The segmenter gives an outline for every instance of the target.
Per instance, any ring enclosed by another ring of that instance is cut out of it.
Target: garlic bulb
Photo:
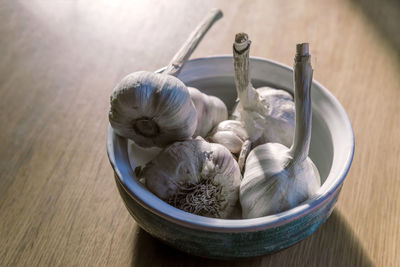
[[[311,100],[311,94],[312,70],[310,62],[310,56],[308,52],[308,43],[297,44],[294,68],[295,101],[296,109],[296,124],[293,144],[290,149],[283,145],[278,143],[269,143],[258,146],[251,151],[247,159],[245,173],[240,188],[240,201],[242,208],[242,214],[244,218],[254,218],[278,213],[289,209],[304,201],[314,194],[320,187],[321,182],[318,170],[312,161],[308,156],[311,136],[312,117]]]
[[[186,86],[178,79],[174,76],[178,75],[183,65],[187,60],[210,27],[222,16],[222,12],[215,8],[199,25],[172,60],[168,65],[163,73],[155,73],[143,71],[136,72],[128,75],[117,85],[112,94],[110,100],[111,108],[109,114],[109,121],[114,130],[117,134],[132,140],[140,146],[145,147],[150,147],[154,146],[163,147],[175,141],[190,139],[196,130],[197,122],[197,113]]]
[[[196,111],[186,87],[179,79],[169,75],[140,71],[128,75],[118,84],[111,97],[111,110],[109,114],[109,118],[111,125],[116,133],[133,140],[134,142],[143,147],[149,147],[156,146],[163,147],[176,140],[182,140],[189,139],[193,134],[196,128]]]
[[[228,117],[228,113],[226,105],[218,98],[214,96],[210,96],[201,92],[197,89],[192,87],[188,87],[189,93],[197,112],[197,127],[194,136],[198,136],[205,137],[212,129],[216,125],[220,122],[226,120]]]
[[[239,189],[241,178],[239,167],[229,151],[221,145],[208,143],[200,137],[182,142],[177,142],[167,147],[155,158],[144,167],[139,174],[139,178],[145,178],[147,188],[156,195],[170,204],[182,210],[203,216],[219,218],[227,218],[231,216],[239,197]]]
[[[265,87],[254,89],[250,81],[249,74],[249,52],[251,43],[246,33],[240,33],[236,35],[233,47],[235,75],[235,82],[238,95],[240,101],[233,116],[243,121],[251,141],[255,144],[262,144],[268,142],[275,142],[284,144],[286,146],[290,146],[293,139],[294,129],[294,104],[292,96],[287,91]]]

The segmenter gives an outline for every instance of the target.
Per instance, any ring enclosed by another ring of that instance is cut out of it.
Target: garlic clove
[[[249,52],[251,43],[246,33],[240,33],[235,36],[235,42],[233,46],[235,77],[235,82],[238,95],[240,101],[235,110],[232,117],[235,119],[239,119],[243,122],[251,140],[254,145],[262,144],[268,142],[278,142],[290,147],[293,138],[294,130],[294,114],[295,110],[294,105],[293,98],[287,91],[265,87],[254,89],[250,81],[249,72]]]
[[[230,152],[223,145],[209,143],[201,139],[194,139],[181,142],[177,142],[167,147],[155,158],[144,167],[140,174],[140,178],[145,178],[147,188],[156,195],[176,207],[195,214],[210,217],[223,218],[227,218],[231,216],[239,197],[239,189],[241,176],[237,162],[233,158]]]
[[[247,133],[242,122],[233,120],[225,120],[221,122],[212,130],[207,138],[208,141],[215,143],[222,144],[230,150],[232,154],[238,154],[242,147],[244,141],[248,139]]]
[[[232,132],[239,138],[244,141],[245,140],[249,138],[247,133],[242,122],[241,121],[233,120],[225,120],[221,122],[214,128],[213,133],[221,131],[228,131]]]
[[[238,163],[240,171],[242,172],[247,156],[251,149],[252,144],[242,122],[234,120],[226,120],[221,122],[215,127],[207,138],[211,142],[220,144],[226,147],[231,152]]]
[[[196,109],[197,113],[197,127],[194,136],[200,136],[205,137],[213,128],[216,125],[220,122],[228,118],[228,113],[227,108],[223,101],[216,97],[205,94],[201,92],[197,89],[192,87],[188,87],[189,93]]]
[[[310,62],[310,56],[308,53],[308,44],[297,45],[294,70],[296,120],[295,132],[293,144],[290,148],[278,143],[269,143],[258,146],[249,153],[246,163],[246,167],[240,189],[240,201],[242,208],[242,213],[244,218],[253,218],[270,215],[284,211],[294,207],[300,203],[306,200],[317,192],[321,184],[319,173],[316,167],[308,155],[311,136],[312,117],[311,100],[311,94],[312,70]]]
[[[243,144],[243,140],[238,137],[234,132],[230,131],[217,131],[217,132],[207,139],[208,140],[213,143],[217,143],[222,145],[226,147],[231,153],[236,154],[240,152]]]

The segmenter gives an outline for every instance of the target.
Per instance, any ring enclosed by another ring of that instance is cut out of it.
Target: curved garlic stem
[[[311,89],[313,70],[310,62],[309,47],[308,43],[303,43],[301,44],[297,44],[294,67],[294,93],[296,117],[294,140],[289,152],[292,157],[292,163],[304,161],[308,156],[311,136],[312,117],[311,98]]]
[[[218,9],[212,9],[206,17],[204,18],[182,46],[180,49],[167,66],[163,73],[171,75],[176,76],[178,75],[181,69],[187,60],[193,52],[204,36],[215,22],[220,19],[223,15],[222,11]]]
[[[248,38],[248,35],[245,33],[238,33],[235,37],[235,42],[233,46],[234,65],[235,75],[235,82],[238,96],[241,104],[244,109],[259,111],[263,112],[265,109],[260,100],[259,95],[255,88],[251,84],[249,76],[249,54],[251,42]]]
[[[243,169],[245,165],[245,163],[247,156],[249,153],[251,149],[251,142],[250,140],[246,140],[243,144],[238,158],[238,163],[241,173],[243,173]]]

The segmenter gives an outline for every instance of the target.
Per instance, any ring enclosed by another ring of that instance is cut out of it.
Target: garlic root
[[[293,144],[290,149],[282,144],[276,143],[269,143],[258,146],[252,150],[247,158],[246,167],[243,179],[240,186],[240,201],[244,218],[254,218],[278,213],[294,207],[304,201],[317,192],[321,183],[319,173],[316,167],[312,161],[308,156],[311,136],[312,118],[311,99],[312,68],[310,62],[310,56],[308,52],[308,43],[297,44],[294,68],[294,75],[296,118],[295,134]]]
[[[213,9],[190,36],[166,68],[163,73],[155,73],[143,71],[136,72],[128,75],[116,86],[110,98],[110,102],[111,106],[109,114],[109,121],[114,130],[119,135],[131,139],[140,146],[145,147],[150,147],[154,146],[163,147],[175,141],[190,139],[196,130],[197,122],[197,113],[194,105],[191,100],[188,89],[180,80],[173,76],[178,74],[183,65],[197,46],[208,30],[218,19],[222,17],[222,12],[217,9]]]
[[[262,144],[268,142],[275,142],[290,146],[293,140],[294,128],[294,104],[292,96],[287,91],[264,87],[256,89],[252,86],[249,76],[249,53],[251,42],[248,38],[248,34],[240,33],[235,36],[235,41],[233,45],[234,64],[235,74],[235,82],[238,95],[240,101],[236,109],[233,114],[234,118],[239,119],[243,122],[251,140],[254,145]]]

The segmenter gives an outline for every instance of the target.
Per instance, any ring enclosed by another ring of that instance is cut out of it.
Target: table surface
[[[399,114],[400,84],[400,28],[400,4],[392,0],[377,2],[364,0],[312,1],[261,0],[257,1],[135,1],[127,3],[122,1],[0,1],[0,266],[268,266],[398,266],[400,245],[400,118]],[[348,113],[355,132],[356,147],[354,161],[333,214],[312,236],[290,248],[275,254],[241,261],[220,261],[197,258],[175,250],[161,243],[141,230],[129,214],[119,196],[106,153],[105,145],[109,97],[115,84],[128,73],[140,70],[156,70],[167,63],[197,24],[212,6],[221,8],[225,15],[209,32],[191,58],[230,53],[235,32],[246,31],[253,41],[251,55],[268,58],[291,66],[296,42],[309,42],[313,58],[314,78],[326,86],[340,101]]]

